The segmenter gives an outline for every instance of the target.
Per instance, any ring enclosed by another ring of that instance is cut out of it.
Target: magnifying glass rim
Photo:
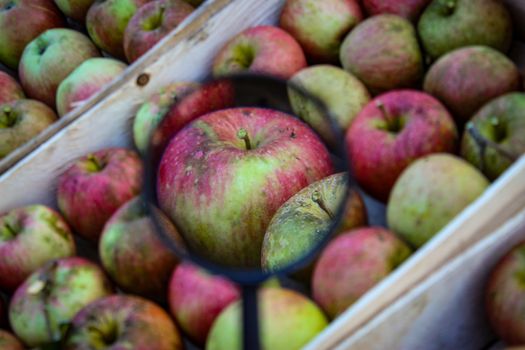
[[[156,217],[161,210],[157,205],[157,182],[158,164],[153,164],[157,158],[152,147],[152,136],[150,139],[144,160],[144,170],[142,198],[147,212],[154,224],[156,233],[168,248],[182,260],[186,260],[209,271],[214,274],[222,275],[237,283],[246,285],[260,283],[273,276],[285,275],[307,265],[322,249],[336,232],[346,210],[348,198],[351,188],[355,186],[346,150],[343,129],[336,124],[336,118],[321,100],[311,94],[301,87],[289,80],[283,80],[272,76],[254,73],[242,72],[214,78],[207,78],[195,89],[191,90],[186,96],[206,86],[222,82],[229,82],[235,84],[258,81],[265,84],[280,84],[285,87],[288,95],[291,88],[303,98],[307,99],[324,115],[329,119],[331,130],[340,142],[336,142],[335,150],[341,158],[342,172],[346,172],[346,183],[344,196],[326,233],[321,240],[316,243],[315,247],[293,262],[277,270],[266,271],[262,268],[247,268],[224,266],[213,262],[195,253],[189,253],[173,242],[165,228]],[[170,109],[184,100],[184,97],[174,102]],[[194,120],[190,120],[187,125],[176,131],[178,133]],[[305,122],[298,116],[294,114],[293,117]],[[157,127],[161,127],[162,120]],[[247,106],[238,108],[251,108]],[[312,131],[317,133],[310,125]],[[237,108],[234,106],[226,108]],[[322,136],[318,135],[322,141]],[[170,219],[175,227],[175,223]]]

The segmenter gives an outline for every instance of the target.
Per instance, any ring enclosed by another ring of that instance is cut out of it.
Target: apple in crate
[[[160,307],[154,303],[140,297],[128,295],[112,295],[93,302],[76,314],[61,348],[65,350],[116,349],[157,350],[182,350],[183,346],[180,334],[168,314]]]
[[[347,133],[346,138],[349,159],[352,165],[355,178],[362,187],[374,197],[382,201],[386,201],[397,178],[406,167],[416,159],[431,153],[444,152],[454,152],[457,139],[457,131],[452,117],[441,103],[430,95],[414,90],[399,90],[386,93],[377,97],[365,107],[355,119]]]
[[[170,110],[173,105],[180,102],[180,100],[199,86],[199,84],[190,82],[177,82],[164,87],[154,94],[145,102],[140,107],[134,119],[133,126],[133,136],[135,145],[141,154],[145,154],[149,145],[151,134],[156,128]]]
[[[86,15],[90,7],[96,0],[53,0],[59,8],[67,17],[71,18],[80,23],[84,23]]]
[[[260,266],[260,252],[265,230],[273,215],[282,204],[303,187],[332,173],[333,169],[328,151],[313,131],[300,121],[284,113],[275,110],[256,108],[232,108],[213,112],[198,118],[184,128],[171,140],[162,157],[159,168],[157,182],[157,192],[160,208],[171,218],[190,247],[198,254],[212,261],[229,266]]]
[[[56,97],[56,105],[59,116],[63,116],[81,105],[112,81],[123,73],[127,65],[120,61],[109,58],[97,58],[88,59],[82,63],[76,68],[62,81],[58,87]]]
[[[501,0],[433,0],[425,9],[418,23],[418,31],[424,51],[432,59],[436,59],[448,52],[465,46],[478,45],[489,46],[506,53],[510,45],[512,37],[512,21],[508,10]]]
[[[314,0],[287,0],[280,15],[279,25],[296,39],[302,47],[307,57],[316,62],[337,63],[339,56],[339,50],[343,38],[349,32],[363,19],[363,17],[358,0],[326,0],[322,1]]]
[[[271,26],[257,26],[245,30],[234,37],[224,46],[214,59],[212,68],[214,76],[220,76],[243,71],[248,71],[256,73],[272,75],[283,79],[287,79],[300,70],[306,67],[306,60],[302,49],[295,39],[285,31],[277,27]]]
[[[387,217],[388,227],[399,235],[414,247],[420,247],[429,240],[484,192],[489,185],[487,179],[474,167],[462,159],[449,154],[432,154],[416,161],[406,168],[395,184],[389,199],[387,207]]]
[[[46,105],[38,101],[25,99],[21,99],[12,102],[0,105],[0,159],[1,159],[36,136],[57,120],[56,114]]]
[[[129,21],[140,7],[152,0],[96,0],[89,9],[86,18],[86,27],[90,37],[98,47],[115,58],[125,59],[124,46],[123,47],[124,33]]]
[[[290,102],[295,114],[303,120],[319,133],[327,143],[334,144],[338,142],[334,133],[332,127],[340,127],[342,132],[346,131],[356,116],[370,100],[370,95],[363,83],[354,76],[341,68],[329,65],[316,65],[301,70],[292,77],[291,82],[308,92],[322,101],[333,115],[335,120],[331,121],[321,114],[318,107],[310,103],[293,89],[289,89]]]
[[[21,87],[17,81],[7,73],[0,71],[0,105],[6,103],[10,102],[24,98],[24,93]]]
[[[69,228],[66,223],[58,213],[51,209],[42,205],[31,205],[14,209],[6,213],[0,215],[0,289],[7,291],[13,291],[34,271],[49,260],[71,256],[75,254],[75,244]]]
[[[372,17],[362,22],[344,39],[340,52],[340,58],[343,68],[352,73],[364,83],[371,92],[375,94],[394,89],[412,87],[416,86],[423,76],[423,61],[415,29],[409,21],[399,16],[388,14],[384,14]]]
[[[77,312],[91,302],[113,293],[113,289],[99,266],[83,258],[77,257],[72,257],[49,262],[29,276],[25,282],[17,289],[9,305],[9,317],[11,326],[18,337],[27,345],[31,347],[40,346],[61,340],[67,327]]]
[[[516,91],[520,88],[520,73],[515,64],[508,58],[498,51],[486,46],[472,46],[455,50],[441,57],[437,62],[432,65],[425,78],[424,85],[424,90],[441,100],[457,120],[462,124],[467,121],[485,104],[492,99],[509,92]]]
[[[342,221],[337,229],[338,233],[351,229],[367,225],[367,212],[363,201],[359,193],[354,188],[350,188],[346,199],[348,177],[347,173],[339,173],[324,178],[309,185],[297,193],[282,205],[273,217],[265,233],[261,255],[262,267],[266,270],[278,270],[296,262],[306,254],[312,251],[329,232],[332,222],[338,213],[339,207],[345,204],[346,208],[342,215]],[[314,265],[310,264],[293,275],[304,281],[309,281]]]
[[[24,346],[22,344],[15,336],[8,332],[0,329],[0,348],[3,350],[24,350]]]
[[[523,283],[524,269],[525,243],[523,242],[514,247],[501,258],[491,272],[485,290],[485,307],[489,321],[494,331],[506,345],[521,345],[525,344],[525,319],[523,315],[523,311],[525,307],[525,289]]]
[[[133,151],[120,148],[108,148],[87,155],[76,160],[58,179],[57,200],[59,208],[76,233],[93,241],[98,241],[105,223],[118,208],[133,197],[140,193],[142,186],[142,165],[140,157]]]
[[[0,35],[0,62],[1,62],[12,69],[16,70],[21,56],[24,49],[32,40],[48,29],[65,26],[65,22],[60,12],[52,1],[48,0],[0,0]]]
[[[321,254],[315,267],[312,279],[312,292],[314,300],[318,303],[332,320],[343,312],[380,281],[386,277],[409,257],[411,253],[411,249],[391,231],[380,227],[370,227],[348,231],[331,241]]]
[[[300,349],[307,344],[326,327],[328,323],[325,316],[315,303],[296,291],[279,288],[265,288],[258,291],[261,349],[286,350]],[[241,350],[243,332],[241,319],[242,303],[237,301],[223,310],[214,323],[209,334],[206,345],[206,350]]]
[[[98,51],[89,38],[79,32],[70,29],[60,28],[58,29],[51,29],[45,32],[32,41],[25,49],[20,62],[19,69],[20,80],[23,87],[28,96],[46,103],[50,107],[55,108],[56,91],[60,83],[76,68],[83,62],[88,59],[99,55]]]
[[[490,180],[494,180],[504,172],[508,167],[512,165],[513,161],[525,153],[525,116],[523,112],[525,108],[525,93],[510,93],[493,100],[484,106],[470,121],[463,135],[461,150],[461,155],[486,175]],[[487,141],[492,142],[496,147],[484,143]]]
[[[171,274],[178,261],[177,257],[163,243],[157,235],[156,228],[148,215],[145,204],[140,197],[136,197],[127,202],[114,213],[104,227],[99,244],[99,256],[104,268],[115,283],[125,291],[161,301],[165,299]],[[178,240],[180,244],[184,244],[176,229],[168,219],[163,217],[159,211],[159,219],[163,218],[162,223],[171,238]]]
[[[186,17],[190,15],[195,8],[182,0],[155,0],[141,7],[130,20],[125,30],[123,42],[125,54],[129,62],[133,62],[145,53],[174,29],[182,23]]]
[[[212,275],[201,269],[188,263],[183,263],[176,267],[171,278],[168,296],[171,312],[184,332],[189,335],[191,339],[200,345],[205,344],[210,329],[214,321],[221,311],[229,305],[240,298],[240,292],[237,286],[228,280],[222,277]]]
[[[421,13],[432,0],[363,0],[363,6],[366,12],[371,16],[386,13],[398,15],[416,23]]]

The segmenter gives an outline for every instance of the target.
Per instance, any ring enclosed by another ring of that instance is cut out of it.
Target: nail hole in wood
[[[137,78],[136,82],[138,86],[142,87],[148,84],[148,83],[150,79],[150,75],[146,73],[141,73]]]

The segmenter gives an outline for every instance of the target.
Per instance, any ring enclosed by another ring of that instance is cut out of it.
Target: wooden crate
[[[144,65],[139,62],[150,62],[166,51],[164,48],[176,45],[178,41],[181,41],[184,35],[180,33],[185,27],[189,27],[198,28],[207,19],[209,14],[214,12],[221,8],[225,1],[217,0],[208,0],[200,6],[167,36],[146,54],[128,68],[122,77],[113,81],[88,99],[80,106],[66,115],[63,116],[45,130],[28,142],[15,150],[7,156],[0,160],[0,174],[4,173],[15,164],[47,141],[53,136],[82,116],[101,101],[116,91],[120,89],[128,76],[136,69],[132,67]],[[0,63],[0,70],[12,73],[15,73]]]
[[[58,131],[34,151],[0,176],[0,211],[33,203],[40,203],[55,206],[56,179],[75,158],[104,147],[117,146],[132,146],[131,129],[132,119],[137,108],[146,98],[163,86],[173,81],[200,80],[209,75],[212,60],[215,54],[230,37],[253,25],[276,23],[284,0],[216,0],[209,3],[192,23],[168,38],[154,51],[129,68],[124,76],[110,88],[92,106],[65,128]],[[333,348],[342,344],[383,310],[416,287],[422,281],[474,243],[481,240],[525,206],[525,157],[522,157],[477,200],[450,223],[431,241],[414,254],[408,261],[359,300],[305,348],[313,350]],[[518,45],[515,55],[520,56],[522,51]],[[140,79],[149,81],[144,85],[137,83]],[[374,207],[372,211],[381,211],[382,207]],[[513,1],[519,5],[520,0]]]

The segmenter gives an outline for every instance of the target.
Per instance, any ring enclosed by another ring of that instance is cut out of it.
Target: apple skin
[[[297,193],[282,205],[274,215],[265,233],[262,249],[261,262],[264,270],[279,270],[295,262],[316,247],[328,232],[333,218],[344,200],[343,196],[346,192],[348,177],[347,173],[339,173],[324,178],[309,185]],[[355,189],[351,189],[346,200],[346,208],[336,234],[367,224],[367,212],[363,201],[360,195]],[[301,280],[309,281],[313,268],[313,262],[293,275]]]
[[[212,68],[214,76],[221,76],[242,71],[248,71],[261,74],[269,74],[284,79],[289,79],[293,74],[306,67],[307,63],[302,49],[295,39],[285,31],[277,27],[271,26],[257,26],[245,30],[231,39],[225,45],[214,59]]]
[[[181,0],[155,0],[139,8],[128,24],[124,33],[123,42],[125,55],[129,62],[134,62],[168,34],[183,22],[185,18],[193,12],[194,7]]]
[[[108,148],[87,155],[75,161],[58,179],[57,200],[59,208],[76,233],[86,238],[96,242],[101,234],[104,225],[114,212],[123,204],[140,193],[142,186],[142,165],[140,157],[133,151],[120,148]]]
[[[55,108],[55,102],[57,89],[60,83],[76,68],[83,62],[90,58],[99,56],[98,50],[86,36],[71,29],[60,28],[56,29],[51,29],[43,33],[31,42],[25,49],[20,61],[19,68],[19,75],[22,86],[29,97],[36,99],[45,103],[52,108]]]
[[[157,180],[157,192],[160,208],[171,218],[190,247],[198,254],[212,261],[229,266],[244,267],[260,266],[260,252],[265,230],[273,215],[282,204],[303,187],[332,173],[333,169],[328,151],[311,129],[297,119],[278,111],[258,108],[231,108],[210,113],[197,119],[180,131],[170,142],[161,159]],[[244,130],[249,143],[239,135]]]
[[[522,280],[525,270],[523,259],[525,255],[525,241],[514,247],[501,258],[491,272],[485,288],[485,307],[488,318],[492,328],[505,344],[509,346],[514,345],[523,345],[525,342],[525,320],[522,311],[525,307],[525,291]]]
[[[62,116],[73,110],[103,88],[117,77],[123,73],[127,65],[120,61],[108,58],[97,58],[88,59],[82,63],[76,68],[62,81],[58,87],[56,95],[56,105],[59,116]]]
[[[115,283],[124,291],[161,301],[166,297],[167,287],[172,272],[179,259],[167,248],[157,235],[156,230],[140,197],[136,197],[127,202],[114,213],[104,227],[99,243],[99,254],[101,262],[105,270]],[[167,217],[163,223],[172,238],[178,237],[178,241],[183,245],[182,239]]]
[[[119,59],[125,59],[124,46],[123,47],[124,33],[129,21],[140,7],[152,0],[96,0],[89,9],[86,18],[86,27],[90,37],[97,46],[102,50],[108,53],[112,56]]]
[[[200,85],[192,82],[177,82],[164,87],[154,94],[145,102],[140,107],[134,119],[133,130],[134,143],[141,154],[145,155],[147,150],[152,132],[154,131],[173,105],[188,93],[196,89]]]
[[[214,321],[221,311],[229,305],[240,298],[240,292],[237,286],[228,280],[222,277],[212,275],[201,269],[188,263],[183,263],[176,267],[171,278],[168,296],[171,312],[178,324],[185,333],[189,335],[191,339],[200,345],[205,344],[210,329]]]
[[[397,178],[406,167],[416,159],[431,153],[446,152],[454,152],[458,136],[456,128],[452,117],[440,102],[428,94],[413,90],[397,90],[378,96],[364,108],[354,121],[346,135],[346,145],[356,180],[369,194],[382,201],[386,201]]]
[[[477,199],[489,185],[487,179],[475,168],[467,162],[460,158],[449,154],[433,154],[415,161],[410,166],[406,168],[397,181],[390,196],[387,207],[387,219],[388,227],[413,246],[419,248],[437,233],[465,208]]]
[[[441,100],[459,122],[463,123],[467,121],[487,102],[506,93],[519,90],[520,86],[520,74],[518,69],[512,61],[500,52],[489,47],[481,46],[473,46],[455,50],[446,54],[433,64],[425,77],[423,90]]]
[[[83,258],[72,257],[59,260],[51,261],[30,275],[22,285],[16,291],[9,305],[9,313],[10,323],[16,335],[27,345],[33,347],[43,345],[61,340],[64,334],[64,326],[68,325],[77,312],[85,306],[98,299],[113,293],[111,285],[99,266]]]
[[[302,47],[307,57],[315,62],[328,63],[337,63],[339,56],[339,51],[343,37],[349,32],[364,18],[357,0],[326,0],[322,1],[312,0],[287,0],[281,12],[279,23],[280,27],[292,35]]]
[[[290,81],[322,101],[333,114],[336,119],[335,126],[341,128],[343,133],[347,130],[353,120],[357,115],[370,100],[370,95],[363,83],[351,74],[340,68],[329,65],[316,65],[304,69],[295,74]],[[323,139],[330,144],[335,144],[339,141],[333,131],[331,121],[327,120],[319,111],[318,107],[310,103],[292,89],[288,90],[294,114],[298,116],[320,134]]]
[[[517,157],[525,152],[525,117],[522,112],[525,108],[525,93],[509,93],[493,100],[484,106],[470,121],[482,136],[496,143],[504,150]],[[483,172],[490,180],[494,180],[502,174],[506,169],[512,165],[513,161],[502,154],[490,146],[485,149],[485,155],[481,157],[482,146],[474,139],[470,133],[466,130],[463,135],[461,147],[461,156]]]
[[[265,288],[258,291],[261,349],[279,350],[300,349],[324,329],[328,323],[325,316],[316,304],[301,294],[292,290],[280,288]],[[241,313],[242,308],[241,301],[231,304],[218,316],[211,329],[207,341],[206,350],[220,350],[224,349],[233,350],[242,349],[242,332]]]
[[[438,0],[433,0],[424,11],[418,22],[418,31],[424,51],[432,59],[436,59],[448,52],[465,46],[480,45],[488,46],[503,52],[507,52],[512,38],[512,22],[509,12],[501,0],[452,0],[448,1]]]
[[[167,313],[160,307],[154,303],[140,297],[128,295],[114,295],[96,300],[77,313],[73,320],[63,345],[62,350],[89,350],[102,348],[129,349],[132,343],[132,350],[182,350],[183,346],[180,334]]]
[[[58,7],[67,17],[71,18],[80,23],[84,23],[87,12],[90,7],[96,0],[53,0]]]
[[[314,271],[312,279],[312,293],[314,299],[332,320],[342,313],[368,291],[405,261],[411,255],[411,249],[391,231],[381,227],[368,227],[359,229],[348,231],[332,240],[321,254]]]
[[[0,71],[0,105],[6,103],[15,101],[24,98],[25,96],[22,88],[16,80],[8,74],[4,72]]]
[[[8,332],[0,329],[0,348],[3,350],[24,350],[24,348],[22,344],[15,336]]]
[[[362,22],[344,39],[340,52],[340,58],[343,68],[352,73],[366,85],[370,92],[376,94],[398,88],[408,88],[416,86],[423,76],[423,61],[421,52],[413,25],[407,20],[399,16],[388,14],[382,14],[370,18]]]
[[[43,264],[51,260],[75,255],[75,243],[69,228],[66,223],[58,213],[51,209],[42,205],[33,205],[14,209],[0,216],[0,289],[7,291],[14,291],[29,275]]]
[[[38,101],[25,99],[21,99],[12,102],[0,105],[0,159],[1,159],[36,136],[42,131],[57,120],[56,114],[46,105]]]
[[[406,18],[412,22],[416,22],[424,9],[433,0],[362,0],[363,7],[370,16],[386,13],[393,14]]]
[[[60,12],[52,1],[46,0],[0,0],[0,32],[0,61],[12,69],[16,70],[21,56],[26,46],[35,38],[48,29],[65,26],[65,22]]]

